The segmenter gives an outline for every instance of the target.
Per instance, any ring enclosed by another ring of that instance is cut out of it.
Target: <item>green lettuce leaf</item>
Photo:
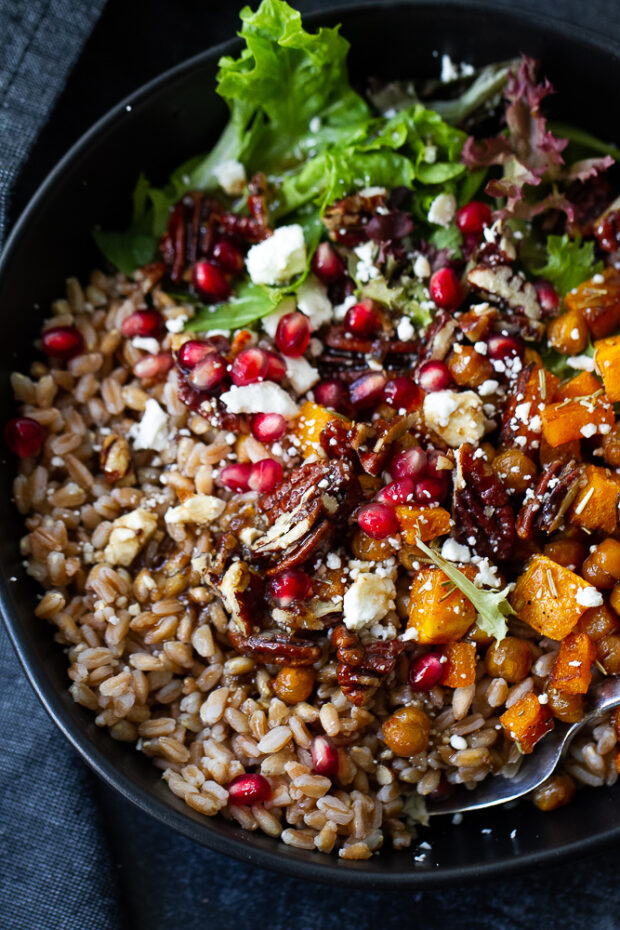
[[[602,262],[595,262],[594,245],[592,241],[582,242],[581,235],[571,239],[567,234],[562,236],[552,235],[547,238],[547,259],[546,264],[533,270],[535,274],[548,280],[553,284],[561,297],[602,269]]]
[[[203,332],[216,329],[229,330],[241,328],[251,324],[274,311],[282,299],[282,292],[277,289],[273,289],[247,282],[240,287],[236,295],[228,302],[214,306],[205,306],[199,305],[197,312],[185,327],[185,331]],[[183,302],[183,297],[178,297],[179,302]]]

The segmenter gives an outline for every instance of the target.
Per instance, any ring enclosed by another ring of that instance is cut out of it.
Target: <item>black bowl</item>
[[[525,802],[517,810],[497,809],[466,816],[460,827],[441,817],[423,837],[433,847],[416,861],[413,853],[388,851],[365,862],[349,862],[287,847],[267,837],[243,832],[222,818],[203,818],[170,793],[150,761],[95,726],[92,714],[73,702],[67,691],[66,660],[45,624],[33,616],[37,587],[25,574],[17,545],[23,528],[10,500],[14,460],[0,462],[0,521],[5,528],[0,543],[0,600],[6,625],[30,680],[50,715],[92,768],[133,803],[193,839],[217,851],[297,876],[366,887],[419,886],[491,876],[590,852],[604,843],[620,840],[620,827],[609,814],[619,805],[619,789],[583,790],[569,808],[544,815]],[[13,407],[8,381],[11,370],[25,370],[32,355],[31,343],[48,303],[62,293],[66,275],[84,275],[100,261],[88,231],[97,223],[113,229],[128,220],[129,194],[140,170],[159,183],[180,161],[212,145],[225,119],[225,107],[213,91],[219,55],[239,51],[236,41],[197,56],[146,85],[100,120],[72,149],[43,184],[20,219],[6,247],[0,269],[0,300],[3,330],[0,392],[4,411]],[[620,90],[620,48],[611,40],[531,14],[515,14],[484,5],[434,4],[349,7],[307,19],[310,23],[343,24],[343,34],[352,42],[351,65],[353,76],[409,77],[437,74],[439,52],[480,64],[524,53],[538,57],[559,93],[552,103],[554,115],[604,135],[620,132],[610,121],[611,102]]]

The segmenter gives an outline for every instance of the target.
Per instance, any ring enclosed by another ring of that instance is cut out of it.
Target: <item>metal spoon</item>
[[[553,731],[546,736],[532,754],[525,758],[517,774],[510,778],[498,776],[487,779],[472,791],[460,788],[446,800],[428,803],[428,816],[451,814],[491,807],[513,801],[527,794],[543,783],[553,772],[561,758],[565,755],[573,739],[584,726],[620,705],[620,679],[609,679],[592,688],[590,705],[587,714],[577,723],[556,725]]]

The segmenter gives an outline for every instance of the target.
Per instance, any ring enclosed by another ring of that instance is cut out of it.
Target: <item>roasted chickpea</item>
[[[588,556],[582,564],[582,576],[600,589],[605,589],[613,588],[615,584],[620,578],[620,543],[612,538],[608,538],[598,545]]]
[[[430,729],[430,719],[424,711],[415,706],[400,707],[383,725],[383,737],[386,744],[396,755],[403,757],[409,757],[425,750],[428,746]]]
[[[566,355],[576,355],[584,351],[588,342],[588,329],[582,315],[576,309],[564,313],[550,321],[547,330],[547,337],[550,344],[558,351]]]
[[[307,700],[313,690],[316,674],[314,669],[306,667],[282,667],[272,683],[273,690],[279,698],[288,704],[295,704]]]
[[[492,378],[494,371],[491,361],[485,356],[477,352],[475,348],[470,346],[457,346],[447,359],[448,367],[456,384],[460,386],[477,387],[485,381]]]
[[[386,539],[373,539],[359,528],[354,534],[351,545],[353,553],[355,557],[362,560],[381,561],[392,556],[394,552],[393,548]]]
[[[612,633],[603,637],[597,644],[597,659],[600,663],[605,671],[609,675],[616,675],[620,674],[620,635]]]
[[[533,660],[532,650],[527,640],[509,636],[499,642],[495,642],[488,650],[486,654],[486,666],[488,674],[492,677],[502,678],[511,683],[516,683],[528,676]]]
[[[530,457],[518,449],[506,449],[495,456],[492,462],[492,468],[508,492],[524,493],[534,480],[537,474],[537,467]]]
[[[620,614],[620,582],[614,586],[609,596],[609,601],[611,608],[616,612],[614,613]]]
[[[586,550],[584,545],[577,539],[562,538],[548,543],[544,548],[544,555],[551,559],[557,563],[574,571],[583,562]]]
[[[538,809],[545,812],[554,810],[569,803],[573,799],[576,790],[574,780],[567,774],[559,774],[551,777],[533,792],[532,798],[535,805]]]
[[[620,466],[620,420],[612,428],[610,432],[602,438],[601,444],[605,461],[609,465],[615,468]]]
[[[577,694],[565,693],[551,688],[547,688],[548,706],[552,712],[554,717],[564,722],[573,723],[582,719],[583,715],[583,694]]]
[[[599,606],[588,609],[580,618],[577,625],[577,631],[587,634],[589,638],[592,642],[597,643],[604,637],[616,631],[619,625],[618,619],[610,609],[604,604]]]
[[[567,462],[572,459],[579,461],[581,460],[581,449],[579,440],[574,440],[555,447],[550,446],[543,436],[540,441],[539,458],[540,466],[543,467],[548,464],[558,461]]]

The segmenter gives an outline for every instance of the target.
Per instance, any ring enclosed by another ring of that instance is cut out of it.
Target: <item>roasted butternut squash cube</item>
[[[516,448],[526,452],[539,446],[541,435],[540,414],[545,404],[551,400],[559,383],[559,378],[539,365],[532,363],[520,371],[514,390],[505,405],[499,443],[501,448]]]
[[[603,340],[599,340],[594,344],[595,352],[595,363],[604,383],[606,393],[611,402],[620,401],[620,336],[615,336]]]
[[[500,722],[507,738],[517,743],[525,755],[532,752],[536,743],[546,735],[554,726],[554,721],[548,706],[539,702],[538,698],[534,693],[530,692],[511,706],[505,713],[500,716]]]
[[[608,433],[616,422],[613,407],[603,394],[597,397],[593,395],[576,399],[567,398],[559,402],[545,405],[541,412],[542,432],[545,439],[553,448],[570,442]]]
[[[403,537],[408,544],[415,545],[419,536],[424,543],[451,532],[451,520],[450,513],[442,507],[432,507],[408,505],[399,505],[395,509]]]
[[[458,589],[454,589],[450,580],[440,569],[432,567],[420,569],[415,578],[411,589],[407,630],[413,630],[416,641],[423,644],[439,644],[459,641],[476,620],[476,611],[473,605]],[[475,576],[476,569],[470,565],[460,568],[472,581]]]
[[[587,693],[592,677],[591,667],[596,658],[596,647],[585,633],[573,632],[566,637],[562,642],[550,676],[549,686],[563,692],[574,694],[583,694]]]
[[[339,414],[311,401],[306,401],[302,406],[294,427],[293,432],[299,441],[301,453],[305,457],[319,453],[321,449],[320,442],[321,433],[330,421],[338,419],[348,426],[351,422]]]
[[[618,526],[618,497],[620,493],[620,476],[601,466],[587,465],[585,470],[587,482],[582,488],[568,511],[569,522],[574,525],[579,526],[592,531],[601,530],[611,535],[615,532]]]
[[[580,618],[589,607],[596,606],[599,596],[595,587],[567,568],[542,555],[536,555],[530,561],[524,573],[518,578],[510,599],[513,607],[521,619],[544,636],[556,640],[562,640],[573,630]]]
[[[608,336],[620,326],[620,272],[610,267],[584,282],[564,297],[564,302],[567,310],[580,312],[589,330],[596,339]]]
[[[476,648],[474,644],[463,642],[454,642],[446,645],[442,651],[445,660],[440,684],[453,688],[469,686],[475,683],[476,677]]]

